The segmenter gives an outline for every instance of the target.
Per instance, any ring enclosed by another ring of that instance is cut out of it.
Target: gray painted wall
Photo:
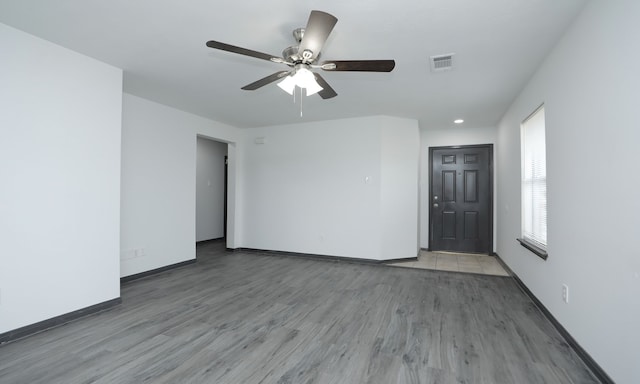
[[[418,252],[418,189],[419,133],[417,120],[378,116],[249,129],[246,133],[242,172],[245,184],[243,188],[243,247],[380,260],[415,257]]]
[[[195,258],[196,226],[196,153],[198,136],[229,142],[229,221],[227,243],[228,247],[235,247],[236,235],[235,219],[236,205],[236,142],[239,133],[238,129],[125,93],[123,99],[122,138],[121,265],[121,276],[127,276]]]
[[[0,24],[0,45],[2,52],[0,62],[0,208],[0,334],[5,332],[120,297],[119,296],[120,153],[122,108],[122,70]]]
[[[635,170],[640,136],[638,125],[638,109],[640,98],[640,52],[637,48],[640,34],[640,1],[593,1],[588,4],[509,109],[499,125],[498,144],[498,237],[497,251],[510,267],[571,334],[617,383],[640,383],[639,353],[640,337],[640,253],[638,245],[640,206],[640,178]],[[548,260],[544,261],[518,244],[515,239],[520,236],[520,123],[543,102],[545,104],[546,124],[548,203]],[[569,304],[562,301],[562,284],[569,285]]]

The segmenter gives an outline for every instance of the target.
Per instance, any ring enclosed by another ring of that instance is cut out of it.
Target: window
[[[522,150],[521,154],[522,160],[522,179],[521,190],[522,218],[520,243],[543,259],[547,259],[547,211],[546,188],[546,159],[545,136],[545,116],[544,107],[541,106],[522,122],[521,129]]]

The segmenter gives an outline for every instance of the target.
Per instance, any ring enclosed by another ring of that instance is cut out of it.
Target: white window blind
[[[547,246],[547,210],[546,187],[546,159],[545,136],[545,118],[544,107],[540,107],[522,123],[521,129],[522,133],[522,232],[522,239],[545,251]]]

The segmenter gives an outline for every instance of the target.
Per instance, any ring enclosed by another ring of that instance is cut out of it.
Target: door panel
[[[455,202],[456,198],[456,171],[442,171],[442,190],[441,194],[443,202]]]
[[[477,174],[478,176],[478,170],[464,170],[464,190],[465,202],[469,203],[473,203],[478,202],[478,187],[477,183],[478,179]]]
[[[448,212],[444,211],[442,214],[442,239],[456,239],[456,212]]]
[[[470,212],[466,211],[468,212],[464,212],[464,239],[473,240],[478,239],[479,229],[479,216],[478,212]]]
[[[492,253],[493,224],[492,209],[492,145],[452,147],[442,147],[430,148],[430,221],[430,249],[463,252]]]

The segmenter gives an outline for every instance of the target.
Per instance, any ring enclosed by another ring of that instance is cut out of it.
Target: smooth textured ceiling
[[[481,127],[495,126],[511,102],[584,5],[584,0],[353,0],[302,1],[298,0],[192,1],[156,0],[0,0],[0,22],[123,69],[126,92],[238,127],[254,127],[372,115],[387,115],[417,119],[423,129],[449,128],[455,118],[464,118],[466,126]],[[279,56],[283,49],[293,44],[292,29],[306,25],[309,13],[314,8],[337,16],[338,22],[323,50],[321,60],[378,59],[396,59],[396,69],[390,73],[321,72],[338,94],[334,99],[322,100],[318,95],[302,98],[304,117],[300,117],[300,104],[273,83],[256,91],[242,91],[242,86],[287,67],[283,65],[206,48],[206,41],[215,40]],[[430,71],[429,56],[455,52],[454,70],[435,74]]]

